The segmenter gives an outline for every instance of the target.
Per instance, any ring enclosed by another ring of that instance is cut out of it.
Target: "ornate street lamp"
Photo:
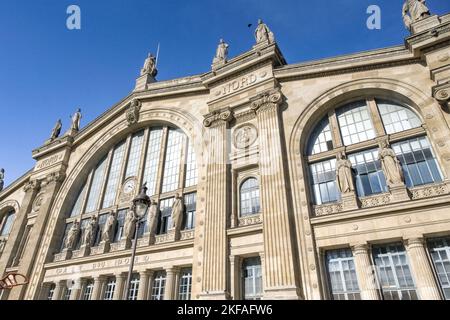
[[[126,285],[126,289],[124,295],[124,300],[128,300],[132,274],[133,273],[134,263],[136,252],[137,243],[139,226],[142,220],[145,216],[151,203],[150,197],[147,194],[147,186],[146,188],[147,183],[144,183],[141,190],[140,194],[132,201],[133,205],[132,209],[134,213],[135,219],[135,230],[134,241],[132,247],[132,254],[130,262],[130,266],[127,279]]]

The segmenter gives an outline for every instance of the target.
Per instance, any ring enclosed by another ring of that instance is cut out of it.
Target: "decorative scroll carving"
[[[337,204],[318,205],[314,207],[314,212],[315,216],[323,216],[340,213],[341,212],[343,211],[343,205],[340,203],[335,203]]]
[[[129,126],[136,124],[139,120],[139,115],[141,107],[141,103],[139,100],[135,99],[130,103],[130,105],[128,109],[126,112],[126,119],[128,123]]]
[[[434,185],[423,186],[415,188],[414,188],[410,190],[412,197],[413,200],[427,198],[444,195],[448,194],[449,192],[448,188],[446,184],[436,184]]]
[[[205,127],[209,127],[217,125],[223,123],[227,123],[233,119],[233,112],[229,109],[225,109],[227,110],[217,111],[209,114],[205,116],[203,123]]]
[[[258,112],[277,107],[282,101],[282,96],[281,92],[277,89],[267,92],[261,94],[255,98],[251,105],[251,109],[255,111],[256,112]]]
[[[262,215],[260,214],[256,215],[252,215],[244,217],[239,218],[238,222],[238,226],[240,227],[252,225],[260,224],[263,222],[262,219]]]
[[[443,106],[447,106],[450,100],[450,82],[445,83],[445,84],[437,86],[433,88],[433,95],[438,102]]]
[[[388,194],[384,194],[380,195],[372,196],[368,197],[360,198],[361,206],[361,208],[367,208],[380,206],[389,204],[391,201],[391,196]]]

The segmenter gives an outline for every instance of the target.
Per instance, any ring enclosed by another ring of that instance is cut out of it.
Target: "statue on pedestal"
[[[105,223],[102,233],[101,241],[104,242],[111,242],[114,230],[113,227],[115,226],[116,220],[116,214],[113,210],[109,215]]]
[[[148,213],[147,220],[147,224],[148,234],[149,232],[151,236],[154,236],[156,232],[157,225],[159,216],[158,203],[154,200],[152,200]]]
[[[154,56],[150,53],[145,61],[144,65],[141,71],[141,76],[148,74],[154,78],[155,77],[156,77],[158,72],[156,68],[156,57]]]
[[[255,29],[255,34],[256,42],[257,44],[268,41],[270,43],[271,43],[275,42],[275,38],[273,33],[270,30],[266,24],[260,19],[258,21],[258,26],[256,30]]]
[[[336,177],[337,185],[342,194],[351,192],[355,190],[354,185],[352,170],[352,165],[351,161],[347,159],[345,153],[342,152],[337,155],[336,170]]]
[[[431,15],[425,0],[406,0],[403,6],[402,13],[403,11],[403,18],[405,25],[408,30],[411,30],[412,23],[416,22],[430,16]]]
[[[175,232],[180,232],[184,213],[184,205],[182,197],[178,194],[177,194],[175,198],[174,202],[172,206],[172,222],[171,229],[177,231]]]
[[[59,119],[56,123],[53,129],[51,134],[50,141],[52,141],[58,138],[61,132],[62,124],[61,119]]]
[[[94,215],[91,219],[91,220],[86,227],[84,231],[83,241],[82,244],[89,247],[92,245],[94,231],[97,225],[97,217],[95,216]]]
[[[384,174],[386,178],[386,182],[389,187],[402,184],[404,183],[404,177],[401,165],[393,149],[391,149],[386,141],[380,142],[379,156]]]
[[[4,186],[5,171],[2,167],[0,170],[0,193],[3,190]]]
[[[68,232],[65,240],[64,249],[70,250],[73,249],[76,244],[76,242],[80,229],[80,224],[78,220],[75,220]]]
[[[80,129],[80,122],[82,117],[81,110],[82,109],[78,108],[74,115],[70,118],[72,118],[71,130],[75,132],[78,132]]]
[[[135,211],[134,205],[127,213],[124,224],[124,231],[123,238],[126,239],[131,239],[134,235],[136,228],[136,222],[137,220],[135,216]]]
[[[217,49],[216,54],[213,61],[214,65],[216,63],[224,63],[227,61],[228,55],[228,51],[229,45],[222,40],[221,38]]]

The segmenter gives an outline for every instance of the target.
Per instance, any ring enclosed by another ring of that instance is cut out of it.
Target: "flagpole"
[[[158,43],[158,45],[156,57],[156,64],[155,62],[156,66],[155,64],[156,68],[158,64],[159,55],[160,47],[160,43]]]

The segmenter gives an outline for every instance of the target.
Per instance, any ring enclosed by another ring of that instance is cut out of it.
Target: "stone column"
[[[149,283],[149,279],[151,279],[152,273],[152,272],[147,270],[139,273],[140,275],[140,280],[138,294],[137,300],[148,300]]]
[[[282,125],[280,117],[280,106],[282,102],[282,96],[280,90],[276,89],[260,95],[252,102],[251,108],[256,112],[259,129],[260,153],[260,171],[261,209],[263,216],[263,234],[264,238],[265,290],[264,299],[299,299],[299,288],[297,287],[295,261],[291,226],[294,222],[290,211],[292,206],[288,201],[288,187],[286,159],[286,153],[282,143]]]
[[[35,260],[38,254],[39,246],[44,235],[48,220],[50,210],[61,184],[65,177],[65,175],[57,172],[55,172],[48,175],[42,183],[42,191],[45,192],[43,202],[39,209],[39,213],[33,227],[30,231],[28,245],[24,249],[23,255],[18,272],[31,278]],[[11,292],[12,299],[22,300],[24,297],[28,286],[20,286],[14,288]]]
[[[75,280],[73,285],[70,297],[70,300],[80,300],[80,297],[82,293],[82,288],[85,281],[84,279],[78,279],[76,280]]]
[[[202,285],[201,299],[220,299],[224,300],[229,298],[229,288],[227,288],[228,260],[228,251],[226,231],[230,205],[229,196],[229,187],[230,173],[228,161],[229,148],[228,127],[228,123],[232,118],[232,113],[229,109],[219,113],[213,114],[207,117],[204,122],[204,125],[209,128],[208,155],[207,163],[206,202],[204,225],[204,248],[199,247],[203,254]]]
[[[101,294],[102,294],[103,289],[106,279],[106,278],[102,276],[99,276],[94,278],[94,285],[91,297],[91,300],[102,300]]]
[[[65,281],[59,281],[55,283],[55,287],[54,292],[52,298],[52,300],[61,300],[61,296],[63,292],[65,287],[64,285]]]
[[[20,205],[20,208],[18,212],[16,212],[15,220],[9,235],[9,241],[7,241],[2,253],[0,257],[0,276],[5,273],[6,268],[10,267],[15,256],[18,251],[22,234],[24,233],[27,225],[27,216],[31,209],[34,199],[39,190],[40,186],[40,181],[32,180],[24,186],[25,195]]]
[[[171,267],[166,269],[166,283],[164,296],[164,300],[174,300],[175,294],[175,285],[176,279],[175,279],[178,269],[174,267]]]
[[[231,292],[231,298],[234,300],[239,300],[240,298],[240,272],[241,258],[238,256],[234,255],[230,255],[230,270]]]
[[[51,287],[52,284],[50,283],[43,283],[41,286],[41,288],[39,296],[39,300],[47,300]]]
[[[432,268],[428,259],[424,244],[424,239],[420,238],[409,238],[405,243],[408,253],[408,257],[410,262],[418,293],[421,300],[442,300],[438,286],[434,277]]]
[[[352,247],[353,252],[356,271],[362,300],[380,300],[379,292],[378,290],[375,269],[372,265],[370,258],[368,244],[359,244]]]
[[[122,300],[124,295],[124,288],[127,277],[122,273],[115,275],[116,282],[115,284],[115,288],[113,296],[113,300]],[[127,293],[127,297],[128,299],[128,295]]]

